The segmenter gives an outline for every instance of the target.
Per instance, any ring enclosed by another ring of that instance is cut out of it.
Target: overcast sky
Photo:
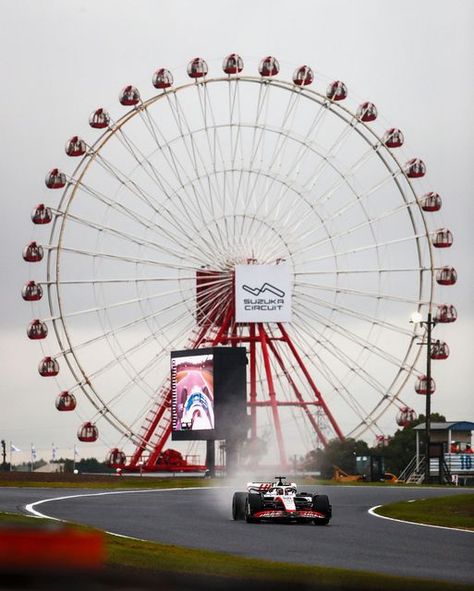
[[[115,105],[118,92],[125,84],[134,83],[147,97],[152,95],[151,76],[156,68],[184,69],[190,58],[200,55],[218,64],[225,55],[234,51],[254,59],[273,54],[292,68],[305,63],[333,78],[342,80],[360,97],[374,102],[387,122],[402,129],[412,155],[422,157],[428,168],[427,184],[444,197],[443,223],[453,231],[455,243],[448,256],[460,275],[457,285],[450,290],[445,300],[456,305],[460,318],[445,334],[451,349],[451,358],[435,368],[438,391],[433,400],[433,410],[445,414],[449,420],[474,420],[472,347],[474,308],[473,251],[474,121],[474,83],[472,74],[474,3],[470,0],[387,0],[345,0],[241,1],[73,0],[1,0],[0,40],[2,89],[0,93],[2,157],[1,161],[3,224],[1,235],[2,307],[0,342],[2,377],[0,384],[0,436],[25,451],[33,442],[45,459],[52,441],[65,453],[74,445],[77,417],[54,410],[55,386],[38,376],[39,346],[26,338],[25,329],[31,318],[31,307],[20,299],[20,290],[30,271],[21,259],[22,247],[36,235],[29,216],[33,205],[47,199],[43,178],[52,166],[71,166],[64,154],[64,141],[74,134],[88,134],[87,117],[98,105]],[[417,410],[423,412],[423,402],[410,395]],[[91,447],[81,455],[95,455]],[[27,457],[19,453],[15,460]]]

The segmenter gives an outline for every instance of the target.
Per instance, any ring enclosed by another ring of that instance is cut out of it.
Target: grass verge
[[[137,489],[203,487],[222,485],[222,481],[218,479],[211,479],[200,477],[174,477],[170,478],[148,477],[132,477],[108,475],[70,474],[44,474],[38,475],[25,472],[26,476],[13,472],[7,477],[0,472],[0,487],[31,488],[80,488],[103,489]]]
[[[400,502],[380,507],[376,511],[378,514],[389,517],[413,522],[450,527],[460,528],[474,531],[474,494],[464,494],[462,495],[454,495],[443,497]]]
[[[401,589],[421,591],[463,591],[472,590],[474,586],[404,577],[400,577],[334,568],[299,565],[234,556],[221,552],[194,549],[118,537],[108,534],[104,534],[107,553],[107,566],[130,567],[144,573],[171,573],[197,575],[209,577],[209,582],[218,578],[246,582],[257,585],[276,583],[288,583],[288,588],[304,585],[305,589],[344,590],[371,590],[397,591]],[[20,524],[33,523],[36,527],[40,524],[49,524],[50,520],[36,519],[22,515],[0,513],[0,523],[5,522]],[[83,530],[88,528],[81,526],[73,526]]]

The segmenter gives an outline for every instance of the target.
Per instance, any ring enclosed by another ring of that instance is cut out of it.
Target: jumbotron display
[[[215,348],[175,351],[171,353],[172,421],[172,440],[193,440],[226,439],[245,435],[246,415],[246,350],[242,347],[219,347]]]

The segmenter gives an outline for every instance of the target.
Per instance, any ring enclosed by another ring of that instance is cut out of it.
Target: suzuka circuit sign
[[[236,265],[235,270],[235,288],[236,322],[291,322],[291,304],[292,282],[290,268],[287,264],[271,265]]]

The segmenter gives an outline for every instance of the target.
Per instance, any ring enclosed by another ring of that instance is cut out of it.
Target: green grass
[[[103,489],[139,489],[201,487],[218,486],[223,484],[221,480],[202,478],[174,478],[124,477],[106,476],[96,480],[92,477],[80,475],[62,475],[62,480],[50,479],[33,480],[13,479],[3,480],[0,475],[0,487],[33,488],[80,488]]]
[[[109,567],[121,565],[151,573],[167,572],[186,573],[211,577],[227,577],[240,580],[265,582],[269,584],[273,581],[288,582],[289,589],[293,584],[305,584],[308,590],[321,588],[328,589],[361,590],[374,591],[382,588],[386,591],[412,590],[423,591],[463,591],[472,590],[474,586],[403,577],[399,577],[335,568],[306,566],[233,556],[225,553],[187,548],[164,544],[134,540],[104,534]],[[8,522],[19,525],[29,523],[35,526],[52,522],[22,515],[0,513],[0,523]],[[83,530],[90,529],[83,526],[73,526]]]
[[[404,501],[384,506],[377,509],[376,512],[381,515],[413,522],[474,530],[474,494],[462,494],[436,498],[424,499],[413,501]]]

